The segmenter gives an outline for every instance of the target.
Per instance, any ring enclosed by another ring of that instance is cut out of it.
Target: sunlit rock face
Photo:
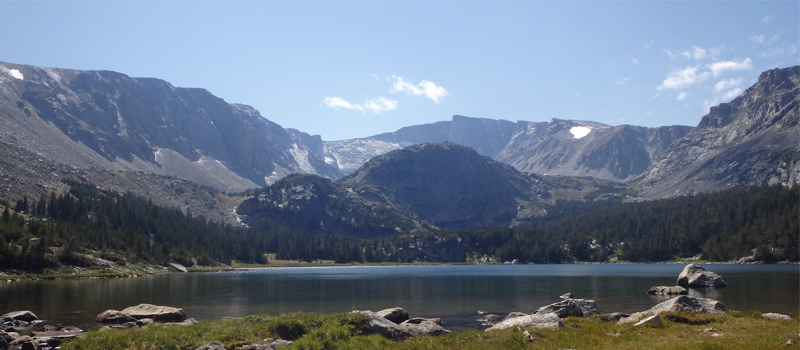
[[[81,169],[88,168],[121,171],[135,171],[174,176],[225,191],[238,191],[265,185],[292,173],[312,173],[335,178],[340,175],[337,169],[325,163],[321,138],[286,129],[264,118],[253,107],[228,103],[203,89],[177,88],[163,80],[148,78],[133,78],[117,72],[57,69],[0,63],[0,140],[32,151],[49,160]]]
[[[789,186],[800,183],[800,165],[798,161],[800,149],[800,134],[798,105],[800,101],[798,86],[800,82],[800,65],[788,68],[771,70],[761,74],[758,82],[732,101],[712,108],[696,127],[683,138],[673,143],[647,171],[641,183],[646,189],[647,197],[656,198],[712,191],[733,187],[780,185]]]

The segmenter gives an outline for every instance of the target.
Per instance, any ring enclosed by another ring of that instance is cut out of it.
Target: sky
[[[371,136],[408,126],[450,120],[453,115],[516,121],[548,121],[554,118],[594,121],[611,125],[696,125],[712,106],[732,100],[755,82],[762,71],[800,65],[800,1],[506,1],[292,1],[86,1],[0,1],[0,62],[83,70],[113,70],[134,77],[151,77],[165,80],[177,87],[201,87],[226,101],[254,106],[264,117],[284,127],[297,129],[328,141]]]

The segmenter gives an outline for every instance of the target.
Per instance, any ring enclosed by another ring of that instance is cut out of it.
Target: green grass
[[[662,314],[663,326],[659,328],[647,326],[619,325],[601,316],[564,319],[565,328],[557,330],[527,328],[488,332],[476,331],[453,332],[439,337],[423,336],[395,342],[376,335],[366,335],[367,321],[363,315],[350,313],[342,314],[296,313],[277,316],[262,315],[230,320],[205,321],[189,326],[173,326],[151,325],[141,329],[93,331],[83,338],[62,345],[63,350],[140,349],[191,350],[213,341],[221,342],[227,350],[243,349],[254,344],[264,343],[267,338],[294,340],[294,345],[282,348],[286,350],[299,349],[389,349],[412,350],[435,349],[580,349],[584,350],[601,349],[623,350],[648,348],[669,349],[790,349],[785,344],[788,339],[798,341],[799,321],[779,321],[762,318],[759,313],[723,314],[684,314],[674,313]],[[526,329],[533,338],[528,340],[522,333]]]

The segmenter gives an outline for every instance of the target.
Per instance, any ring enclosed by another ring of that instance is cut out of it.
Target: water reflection
[[[644,310],[668,298],[645,294],[650,287],[658,285],[674,285],[683,265],[525,265],[521,266],[432,266],[256,269],[244,272],[175,274],[126,279],[95,279],[0,283],[0,312],[27,309],[54,323],[93,327],[93,317],[106,309],[120,309],[140,303],[147,303],[183,307],[189,317],[208,319],[255,314],[278,314],[298,311],[313,312],[346,312],[354,309],[377,310],[397,306],[405,308],[412,316],[441,317],[449,328],[476,328],[477,310],[503,315],[513,311],[530,313],[542,306],[558,301],[561,294],[572,292],[576,298],[595,299],[601,312],[634,312]],[[800,281],[797,266],[738,266],[720,265],[708,268],[719,273],[729,282],[730,287],[721,289],[691,289],[690,296],[718,299],[734,310],[758,310],[798,315]]]

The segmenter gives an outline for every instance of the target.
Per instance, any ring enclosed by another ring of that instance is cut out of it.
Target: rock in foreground
[[[185,312],[180,308],[165,306],[160,306],[149,304],[143,304],[145,303],[130,307],[120,311],[124,314],[126,314],[134,318],[139,319],[150,318],[157,322],[183,322],[186,318]]]
[[[499,330],[517,326],[530,326],[538,328],[559,329],[564,327],[564,326],[559,316],[555,313],[547,313],[539,314],[535,314],[511,318],[505,320],[485,330],[488,331]]]
[[[617,322],[620,324],[635,322],[644,316],[655,315],[665,312],[671,312],[675,311],[680,312],[707,313],[720,313],[727,312],[726,306],[722,303],[716,300],[703,298],[694,298],[686,296],[680,296],[655,305],[649,310],[632,314],[628,317],[622,318]]]

